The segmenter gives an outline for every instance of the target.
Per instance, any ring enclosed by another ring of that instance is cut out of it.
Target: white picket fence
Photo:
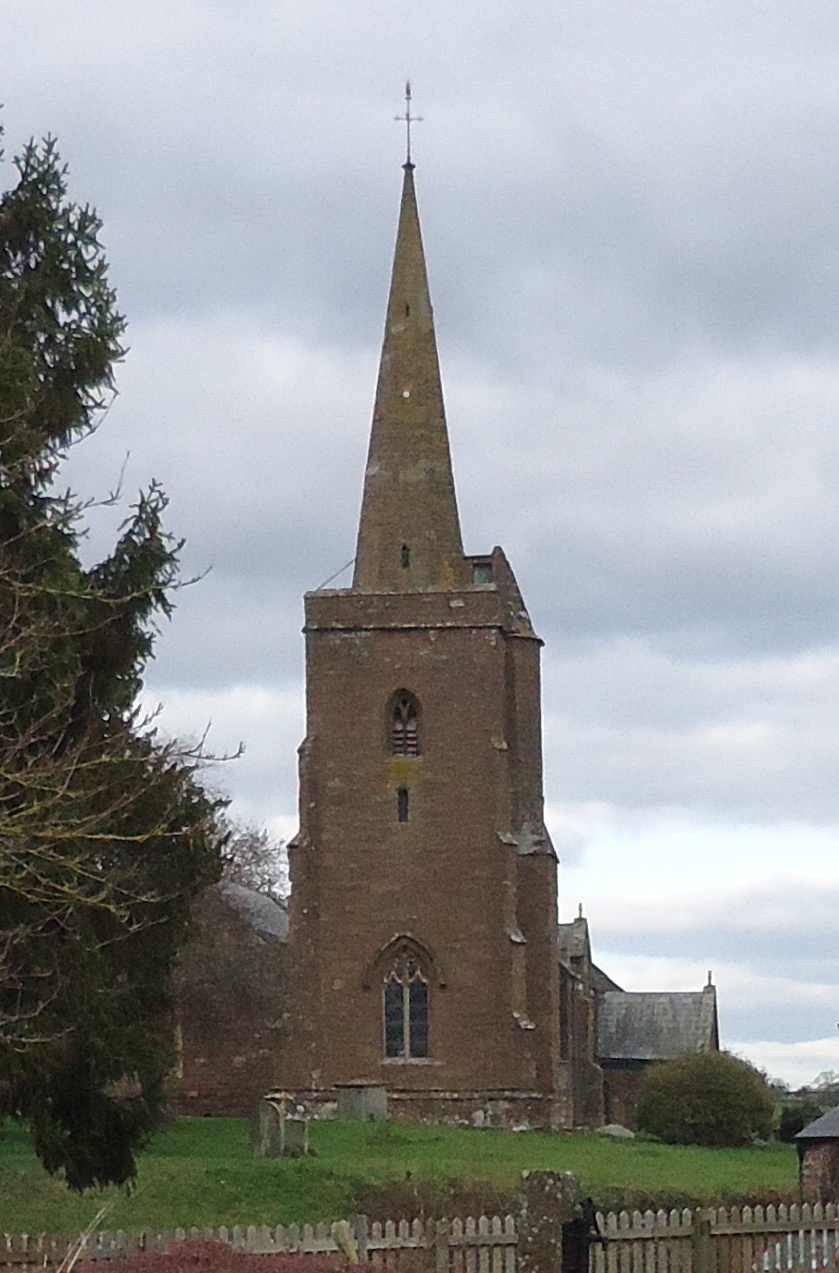
[[[591,1247],[591,1273],[800,1273],[839,1269],[839,1204],[608,1213],[598,1218],[607,1243]],[[290,1253],[310,1254],[346,1252],[348,1237],[354,1244],[360,1262],[395,1270],[434,1268],[437,1273],[517,1273],[518,1218],[497,1216],[371,1223],[363,1216],[338,1224],[197,1228],[131,1233],[123,1231],[93,1233],[85,1242],[82,1258],[107,1260],[141,1249],[162,1248],[194,1238],[222,1241],[237,1250],[264,1255]],[[44,1236],[6,1235],[0,1243],[0,1273],[35,1273],[36,1269],[57,1268],[73,1244]]]
[[[783,1273],[801,1270],[835,1269],[839,1241],[839,1207],[835,1204],[802,1205],[684,1210],[611,1213],[600,1217],[602,1231],[608,1240],[607,1245],[592,1247],[591,1273]]]
[[[101,1232],[91,1235],[85,1243],[80,1259],[111,1259],[143,1249],[160,1249],[195,1238],[220,1241],[235,1249],[254,1254],[336,1254],[346,1251],[345,1233],[350,1235],[357,1251],[359,1261],[389,1268],[434,1266],[442,1273],[515,1273],[517,1240],[516,1219],[511,1215],[434,1221],[407,1220],[368,1223],[366,1216],[338,1224],[177,1228],[171,1231]],[[9,1273],[22,1273],[60,1264],[72,1244],[42,1235],[23,1235],[6,1235],[0,1246],[0,1270],[10,1265]]]

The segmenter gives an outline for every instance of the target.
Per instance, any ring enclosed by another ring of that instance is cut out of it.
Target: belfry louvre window
[[[428,1057],[428,984],[422,973],[418,960],[411,954],[403,952],[391,967],[384,980],[383,999],[385,1056],[391,1059],[423,1059]]]
[[[400,692],[397,696],[392,709],[390,727],[390,748],[393,755],[417,756],[419,752],[418,709],[417,703],[413,696],[406,692]]]

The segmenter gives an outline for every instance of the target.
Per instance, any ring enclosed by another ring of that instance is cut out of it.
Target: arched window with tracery
[[[429,1057],[428,1000],[428,982],[416,953],[402,947],[388,966],[383,981],[383,1008],[385,1057],[392,1059],[423,1059]]]
[[[389,734],[390,750],[393,755],[416,756],[420,753],[419,736],[419,706],[415,697],[407,691],[401,689],[396,695],[392,703]]]

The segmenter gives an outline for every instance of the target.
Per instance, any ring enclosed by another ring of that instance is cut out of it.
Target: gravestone
[[[264,1158],[305,1156],[309,1153],[308,1140],[308,1118],[295,1113],[289,1113],[285,1102],[280,1099],[264,1098],[258,1105],[253,1122],[253,1147],[255,1156]]]
[[[295,1115],[288,1115],[282,1121],[282,1130],[280,1155],[287,1157],[299,1157],[308,1155],[309,1151],[308,1137],[309,1127],[309,1122],[308,1118]]]

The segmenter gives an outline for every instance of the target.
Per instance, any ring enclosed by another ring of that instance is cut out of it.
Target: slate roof
[[[602,994],[606,992],[622,992],[622,987],[616,982],[606,973],[595,964],[591,964],[590,971],[590,986],[596,992]]]
[[[796,1136],[795,1140],[810,1140],[839,1139],[839,1106],[830,1109],[824,1114],[801,1130]]]
[[[702,992],[635,992],[609,991],[603,995],[598,1012],[598,1030],[597,1053],[600,1060],[627,1060],[646,1061],[671,1059],[682,1054],[716,1049],[719,1045],[715,987],[707,986]]]
[[[218,886],[221,893],[259,935],[283,941],[287,936],[289,924],[287,909],[283,903],[268,895],[235,883],[223,881]]]

